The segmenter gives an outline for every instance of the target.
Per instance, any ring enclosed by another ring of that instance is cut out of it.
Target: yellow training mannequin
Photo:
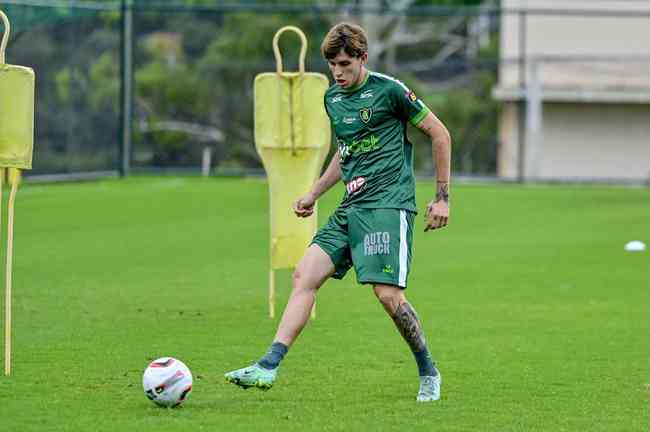
[[[293,268],[297,265],[317,228],[317,211],[309,218],[299,219],[292,213],[292,203],[308,191],[319,176],[331,143],[330,126],[323,104],[323,97],[330,83],[323,74],[305,72],[304,61],[308,42],[303,32],[296,27],[288,26],[280,29],[274,36],[273,45],[277,68],[276,73],[262,73],[257,76],[254,83],[255,107],[255,136],[256,148],[261,157],[268,177],[270,197],[270,221],[271,227],[269,308],[270,316],[274,317],[275,292],[274,287],[274,269]],[[279,36],[286,31],[292,31],[298,34],[302,42],[298,72],[284,72],[281,55],[278,46]]]
[[[34,72],[29,68],[5,64],[5,51],[10,32],[10,25],[8,19],[4,13],[0,10],[0,17],[4,25],[3,37],[0,43],[0,199],[2,195],[1,187],[6,167],[9,172],[9,181],[12,185],[8,204],[8,223],[5,284],[5,337],[4,370],[6,376],[11,374],[11,306],[13,243],[14,202],[20,177],[20,169],[31,169],[32,165],[34,121],[34,99],[35,77]]]
[[[34,116],[34,98],[35,76],[32,69],[25,67],[5,64],[5,51],[10,29],[8,19],[0,10],[0,15],[5,24],[5,29],[0,49],[0,167],[9,167],[23,169],[31,169],[33,144]]]

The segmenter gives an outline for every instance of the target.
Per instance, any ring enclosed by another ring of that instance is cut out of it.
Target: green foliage
[[[440,90],[412,76],[406,78],[408,83],[432,110],[445,124],[451,133],[453,146],[452,157],[453,172],[481,174],[492,174],[496,172],[496,141],[499,104],[492,97],[491,93],[497,79],[496,73],[497,39],[492,37],[491,43],[480,51],[476,60],[481,67],[465,71],[465,78],[462,84]],[[430,142],[420,134],[414,131],[409,134],[417,146],[416,157],[416,168],[427,171],[432,169]]]
[[[105,52],[99,56],[96,62],[91,65],[89,74],[91,91],[89,94],[89,102],[93,109],[99,111],[108,111],[117,112],[119,98],[120,84],[116,77],[119,76],[119,65],[113,55],[107,52]]]
[[[425,0],[419,3],[423,4],[427,4],[445,6],[478,6],[482,4],[485,0]]]
[[[253,80],[257,73],[276,70],[271,41],[279,27],[290,24],[301,27],[309,37],[306,70],[329,73],[319,51],[321,40],[335,18],[310,9],[303,13],[286,13],[204,10],[197,12],[191,6],[220,5],[210,1],[188,1],[175,3],[189,8],[170,11],[146,8],[164,3],[137,0],[134,15],[134,156],[136,166],[198,166],[204,144],[214,147],[214,165],[248,168],[262,168],[253,144]],[[38,79],[37,129],[40,153],[47,146],[48,155],[73,151],[89,156],[101,150],[116,153],[120,134],[120,14],[118,10],[100,10],[65,8],[37,8],[20,6],[17,20],[39,24],[15,39],[8,52],[8,59],[35,67]],[[470,173],[495,173],[496,107],[490,93],[496,75],[494,67],[473,70],[471,62],[458,71],[458,85],[440,87],[449,77],[438,77],[436,71],[409,74],[399,66],[433,58],[445,43],[432,35],[430,41],[398,47],[375,60],[379,71],[394,75],[412,87],[448,126],[454,138],[454,169]],[[156,129],[154,125],[170,121],[214,129],[224,136],[223,141],[202,142],[190,131]],[[287,32],[280,40],[285,70],[297,70],[299,39]],[[416,168],[431,170],[430,144],[418,133],[410,133],[416,144]],[[446,23],[445,17],[409,17],[405,25],[407,32],[422,29],[419,25],[428,23],[437,29]],[[417,1],[415,6],[473,4],[467,1]],[[480,55],[479,60],[497,59],[496,43]],[[313,1],[281,1],[276,4],[310,5]],[[326,4],[344,5],[351,2],[337,1]],[[48,20],[39,16],[49,10]],[[464,60],[458,55],[453,61]]]
[[[63,103],[69,103],[71,98],[71,72],[68,67],[64,67],[56,73],[55,78],[57,94],[59,100]]]
[[[448,90],[438,104],[434,104],[432,109],[445,123],[451,132],[454,146],[453,153],[453,159],[455,171],[465,173],[478,173],[487,174],[496,172],[495,136],[497,120],[498,105],[492,98],[490,93],[495,83],[495,74],[491,71],[482,71],[476,73],[477,88],[456,88]]]

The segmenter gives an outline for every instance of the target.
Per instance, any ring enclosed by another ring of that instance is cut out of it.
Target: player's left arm
[[[390,93],[396,114],[399,118],[409,122],[430,137],[433,149],[434,161],[436,167],[437,181],[436,197],[428,204],[425,219],[426,224],[425,231],[441,228],[448,224],[449,216],[449,198],[451,154],[451,137],[446,127],[414,93],[404,85],[398,82],[392,84]]]
[[[451,139],[450,134],[445,126],[432,112],[428,112],[423,119],[416,124],[416,127],[424,133],[431,139],[437,178],[436,187],[436,195],[434,199],[428,203],[425,215],[425,220],[426,224],[425,231],[441,228],[447,225],[449,220],[449,195],[451,163]]]

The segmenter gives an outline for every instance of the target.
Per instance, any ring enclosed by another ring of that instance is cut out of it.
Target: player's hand
[[[293,210],[297,217],[308,217],[312,215],[314,210],[314,205],[316,201],[315,197],[310,193],[308,193],[293,203]]]
[[[449,217],[449,206],[448,202],[441,200],[432,200],[427,206],[425,217],[426,226],[424,231],[433,230],[445,227],[448,223]]]

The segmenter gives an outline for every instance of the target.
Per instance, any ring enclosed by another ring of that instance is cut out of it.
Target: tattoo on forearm
[[[438,182],[437,185],[436,199],[435,200],[436,202],[440,201],[444,201],[446,203],[450,202],[449,201],[449,184],[445,182]]]
[[[426,343],[420,322],[415,311],[409,303],[406,302],[399,305],[392,317],[399,331],[410,347],[413,352],[419,352],[425,349]]]

